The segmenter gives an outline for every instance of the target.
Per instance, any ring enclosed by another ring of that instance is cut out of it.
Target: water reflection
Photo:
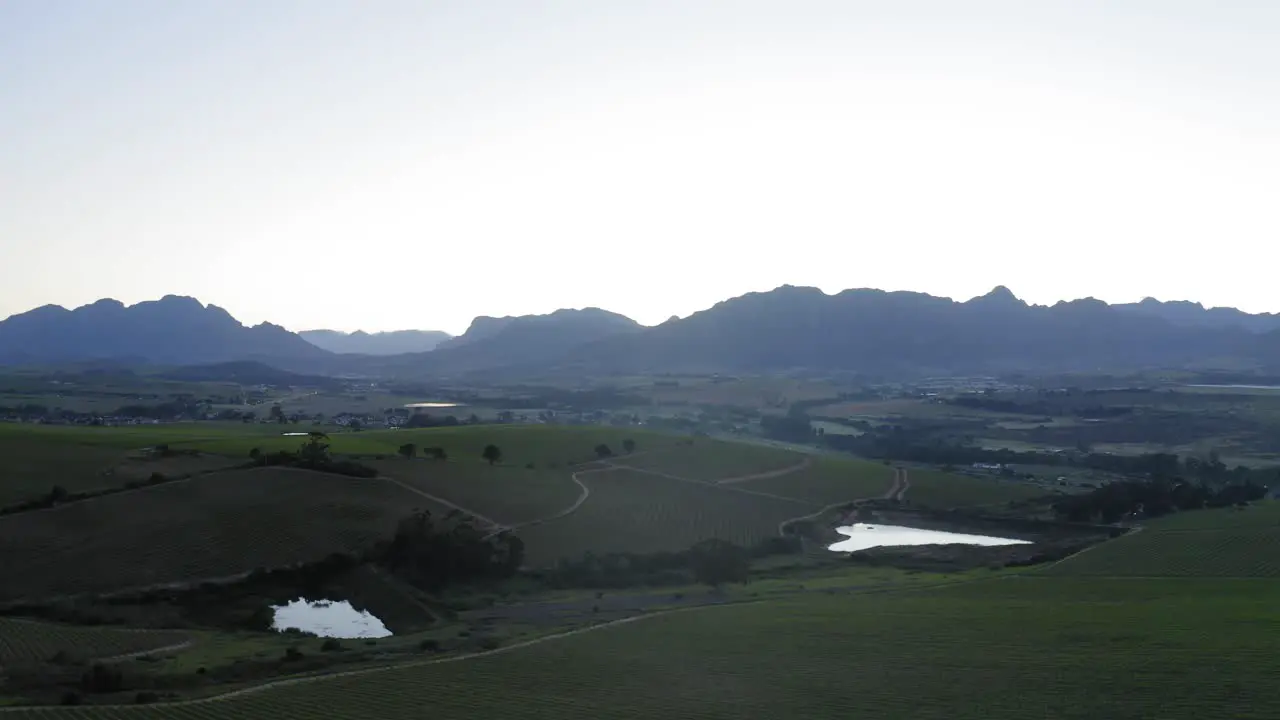
[[[357,611],[346,601],[310,601],[300,598],[285,605],[272,607],[275,612],[273,629],[278,630],[296,629],[322,637],[350,639],[387,637],[392,634],[379,619],[367,611]]]
[[[900,526],[867,524],[860,523],[854,525],[835,528],[839,533],[848,536],[848,539],[833,544],[827,549],[839,552],[853,552],[874,547],[893,546],[911,546],[940,544],[960,544],[990,546],[1029,544],[1029,541],[988,536],[965,534]]]

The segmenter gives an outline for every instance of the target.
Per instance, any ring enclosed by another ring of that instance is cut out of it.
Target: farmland
[[[890,487],[893,477],[893,468],[880,463],[826,456],[814,456],[807,467],[784,475],[733,483],[731,487],[775,494],[798,499],[821,506],[881,495]]]
[[[72,657],[85,659],[106,658],[184,645],[190,640],[189,634],[177,631],[145,631],[81,627],[16,619],[0,618],[0,666],[45,661],[59,653]]]
[[[623,470],[582,474],[592,494],[578,511],[564,518],[518,531],[529,547],[532,564],[548,564],[564,557],[574,557],[589,549],[597,554],[611,552],[645,553],[684,550],[702,539],[719,538],[747,545],[776,534],[780,521],[818,509],[810,504],[748,494],[714,486]]]
[[[429,502],[391,483],[286,469],[255,469],[213,474],[54,508],[0,518],[0,562],[5,580],[0,586],[0,599],[95,592],[235,575],[257,568],[318,559],[332,552],[357,549],[389,533],[398,517]]]
[[[1276,670],[1272,635],[1257,628],[1273,622],[1277,588],[1273,581],[1240,581],[1229,585],[1197,580],[1075,580],[1023,577],[893,593],[797,596],[775,601],[670,613],[458,662],[426,662],[267,689],[223,700],[172,706],[16,711],[12,717],[59,717],[116,719],[322,716],[337,718],[441,718],[830,717],[856,706],[861,716],[928,718],[1130,718],[1275,717],[1280,705],[1268,682]],[[1185,671],[1197,667],[1191,682]]]
[[[384,567],[362,566],[343,580],[356,598],[374,606],[398,635],[384,645],[307,659],[317,671],[391,664],[392,668],[331,677],[188,704],[4,711],[14,717],[129,718],[275,717],[310,713],[333,717],[652,717],[828,716],[851,706],[872,717],[1144,717],[1168,697],[1209,716],[1224,707],[1224,696],[1189,695],[1171,680],[1191,654],[1235,647],[1230,661],[1209,671],[1205,682],[1220,683],[1233,672],[1245,683],[1269,670],[1260,633],[1246,631],[1276,599],[1267,552],[1254,552],[1280,524],[1269,508],[1186,513],[1047,568],[1014,573],[982,566],[962,576],[873,569],[891,579],[868,585],[869,569],[814,552],[761,559],[771,579],[685,603],[686,588],[618,591],[659,593],[662,602],[575,600],[568,585],[564,612],[539,610],[537,581],[562,559],[581,560],[583,555],[677,553],[711,537],[750,547],[778,535],[780,523],[856,499],[880,497],[893,486],[894,468],[884,463],[621,428],[483,425],[415,430],[340,432],[331,437],[335,455],[357,454],[380,474],[366,479],[278,467],[222,471],[0,518],[0,601],[107,593],[147,586],[224,578],[367,548],[415,508],[446,511],[421,492],[511,527],[524,544],[525,583],[517,592],[490,586],[472,606],[466,593],[440,595],[464,611],[433,625],[434,598],[418,594]],[[0,651],[15,661],[46,662],[70,641],[100,658],[195,642],[148,667],[187,698],[269,681],[301,666],[280,665],[287,638],[207,627],[166,605],[163,611],[197,629],[154,633],[0,620]],[[4,437],[57,438],[70,455],[100,453],[130,478],[150,467],[140,459],[115,460],[150,444],[200,451],[200,463],[239,462],[253,449],[295,449],[302,440],[265,425],[195,424],[187,426],[4,429]],[[1029,485],[911,467],[907,503],[932,508],[1001,504],[1043,492]],[[397,457],[404,443],[446,449],[448,460]],[[483,647],[481,639],[503,644],[499,653],[437,663]],[[563,637],[553,635],[585,624],[621,619],[629,622]],[[194,670],[206,666],[229,684],[200,685]],[[502,448],[502,461],[490,466],[480,455],[490,442]],[[1216,593],[1203,577],[1245,578]],[[237,598],[236,613],[248,613],[261,594]],[[425,654],[417,649],[420,636],[444,644]],[[132,702],[132,695],[92,697],[94,703]],[[1141,666],[1152,646],[1170,653]],[[546,641],[521,647],[517,640],[551,633]],[[236,675],[249,665],[260,675]],[[1256,708],[1275,710],[1269,697]]]
[[[1187,513],[1150,522],[1141,530],[1068,559],[1046,570],[1048,574],[1075,577],[1114,576],[1252,578],[1280,576],[1280,504],[1269,503],[1243,509],[1235,508]]]
[[[372,463],[381,473],[434,496],[441,497],[504,525],[518,524],[550,516],[573,504],[581,489],[570,479],[569,469],[543,470],[507,465],[492,466],[473,462],[438,462],[426,460],[385,460]]]

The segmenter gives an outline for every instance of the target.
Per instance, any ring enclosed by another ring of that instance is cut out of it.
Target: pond
[[[405,408],[415,408],[419,409],[428,408],[454,408],[459,407],[459,403],[441,402],[420,402],[418,403],[412,403],[404,405]]]
[[[346,601],[308,601],[302,597],[285,605],[272,607],[275,613],[273,629],[277,630],[296,629],[322,637],[346,639],[387,637],[392,634],[378,618],[366,611],[357,611]]]
[[[305,437],[311,434],[307,432],[286,432],[281,434],[282,436],[289,437]]]
[[[837,532],[849,538],[830,545],[828,550],[840,552],[852,552],[875,547],[890,546],[906,546],[956,544],[991,546],[1029,544],[1029,541],[988,536],[965,534],[900,526],[868,524],[861,523],[853,525],[836,528]]]

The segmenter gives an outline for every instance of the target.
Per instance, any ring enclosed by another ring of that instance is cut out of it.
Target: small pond
[[[281,434],[282,436],[289,437],[303,437],[311,434],[307,432],[286,432]]]
[[[273,629],[277,630],[296,629],[322,637],[347,639],[388,637],[392,634],[378,618],[366,611],[357,611],[346,601],[310,601],[300,598],[285,605],[272,607],[275,613]]]
[[[965,534],[900,526],[858,523],[854,525],[835,528],[837,532],[849,538],[833,544],[827,549],[839,552],[852,552],[875,547],[956,544],[991,546],[1025,544],[1030,544],[1029,541],[988,536]]]
[[[459,403],[443,402],[421,402],[417,403],[412,403],[404,405],[405,408],[425,409],[434,408],[454,408],[459,407]]]

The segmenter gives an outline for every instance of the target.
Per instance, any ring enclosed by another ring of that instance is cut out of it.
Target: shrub
[[[342,645],[338,639],[332,638],[327,638],[321,645],[320,650],[323,652],[334,652],[343,650]]]
[[[149,691],[140,691],[135,696],[135,704],[148,704],[157,702],[160,699],[157,693]]]
[[[299,648],[291,646],[285,650],[283,657],[285,661],[297,661],[304,658],[304,653]]]
[[[440,644],[437,639],[423,639],[419,644],[419,650],[426,651],[434,652],[440,650]]]

